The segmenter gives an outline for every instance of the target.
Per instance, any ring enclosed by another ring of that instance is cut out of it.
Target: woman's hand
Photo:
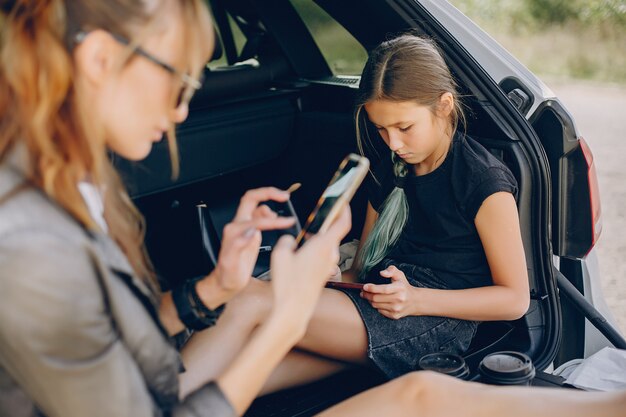
[[[214,273],[220,288],[233,295],[246,286],[249,281],[258,256],[261,240],[261,231],[287,228],[295,224],[295,219],[291,217],[280,217],[267,206],[259,203],[270,200],[284,202],[289,199],[289,193],[272,187],[253,189],[245,193],[241,200],[235,216],[231,222],[224,227],[222,241],[217,263]]]
[[[342,273],[338,265],[334,265],[331,269],[330,276],[327,281],[341,282],[342,280]]]
[[[272,372],[292,347],[304,336],[308,322],[313,312],[322,288],[328,277],[330,269],[339,259],[338,247],[341,240],[350,228],[350,214],[346,207],[339,217],[325,233],[312,236],[299,250],[292,236],[283,236],[277,243],[272,251],[270,267],[272,295],[274,299],[270,315],[245,338],[245,342],[234,358],[219,376],[216,381],[238,416],[242,415],[250,403],[259,392]]]
[[[300,249],[296,250],[295,240],[290,236],[282,236],[272,252],[271,263],[272,288],[274,297],[272,316],[290,326],[296,334],[305,331],[324,284],[328,280],[329,272],[337,263],[339,259],[339,253],[338,249],[342,239],[350,229],[351,222],[349,209],[345,207],[337,219],[325,233],[312,236]]]
[[[411,285],[403,272],[394,266],[391,266],[380,272],[380,276],[391,279],[391,284],[375,285],[377,284],[366,284],[361,293],[361,297],[367,299],[373,307],[379,311],[382,315],[391,319],[399,319],[411,315],[416,315],[416,293],[419,289]]]

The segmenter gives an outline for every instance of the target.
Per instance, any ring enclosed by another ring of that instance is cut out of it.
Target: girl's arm
[[[362,248],[364,243],[372,229],[378,217],[378,213],[368,201],[367,207],[366,216],[363,228],[357,251],[356,250],[355,256],[359,254]],[[347,282],[356,282],[357,274],[356,268],[357,264],[355,259],[351,268],[346,271],[342,273],[342,281]]]
[[[392,283],[387,285],[377,285],[367,284],[364,288],[363,296],[371,301],[373,306],[378,309],[382,314],[395,319],[410,315],[442,316],[468,320],[486,321],[491,320],[514,320],[524,315],[529,306],[529,284],[516,204],[512,194],[504,192],[499,192],[490,196],[484,201],[475,218],[475,223],[484,248],[493,279],[493,286],[459,290],[442,290],[412,287],[408,282],[403,273],[393,266],[380,273],[391,279]]]
[[[525,315],[529,305],[529,284],[524,250],[522,241],[516,204],[511,193],[499,192],[490,196],[484,201],[475,218],[475,224],[483,246],[492,275],[494,285],[485,287],[462,290],[432,290],[428,289],[418,292],[416,308],[419,315],[436,315],[471,320],[513,320]]]

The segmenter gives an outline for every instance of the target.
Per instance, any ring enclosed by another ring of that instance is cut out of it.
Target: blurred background
[[[450,2],[467,15],[495,38],[532,71],[543,76],[550,76],[556,78],[594,80],[603,82],[626,83],[626,0],[450,0]]]
[[[473,20],[538,76],[551,88],[574,117],[578,129],[592,148],[599,180],[602,207],[603,231],[597,247],[604,296],[622,331],[626,334],[626,0],[448,0]],[[339,25],[335,23],[311,0],[291,0],[309,28],[315,40],[335,74],[359,75],[367,58],[367,52]],[[243,38],[240,34],[237,38],[241,48]]]

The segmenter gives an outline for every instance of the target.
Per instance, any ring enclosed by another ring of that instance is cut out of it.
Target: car
[[[267,185],[285,188],[296,181],[304,184],[291,201],[301,222],[308,215],[342,157],[356,151],[353,105],[366,52],[395,34],[411,31],[436,39],[458,83],[469,115],[466,130],[509,167],[519,183],[518,209],[530,283],[531,306],[521,320],[482,323],[465,359],[475,375],[478,363],[486,354],[506,349],[528,354],[545,383],[561,385],[564,381],[550,377],[551,370],[572,359],[585,358],[605,346],[626,347],[626,342],[610,317],[599,290],[600,277],[595,247],[601,233],[602,221],[596,174],[591,150],[576,128],[574,120],[553,92],[493,39],[448,2],[440,0],[228,0],[210,0],[216,25],[217,45],[212,62],[206,68],[204,85],[191,102],[189,117],[177,130],[181,166],[179,175],[173,179],[167,144],[159,142],[146,160],[136,163],[112,156],[135,202],[147,220],[147,248],[166,289],[209,271],[223,225],[232,213],[232,207],[246,189]],[[381,381],[378,376],[364,377],[360,370],[256,401],[247,415],[309,415]],[[343,52],[358,62],[328,62],[329,52],[321,49],[325,29],[332,28],[337,43],[347,42]],[[347,240],[360,236],[367,201],[362,189],[352,199],[353,226]],[[329,26],[315,27],[316,18]]]

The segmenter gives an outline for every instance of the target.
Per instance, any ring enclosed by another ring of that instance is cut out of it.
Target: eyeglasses
[[[149,53],[139,46],[134,46],[132,52],[147,59],[153,63],[164,69],[171,74],[180,79],[182,85],[177,95],[175,103],[175,108],[177,109],[184,105],[188,105],[195,92],[201,88],[202,84],[202,79],[199,80],[195,79],[188,74],[180,71],[151,54]],[[125,46],[130,46],[131,44],[129,40],[120,35],[113,33],[111,35],[116,41]],[[85,31],[81,31],[76,34],[75,39],[76,43],[78,44],[84,41],[89,32]]]

